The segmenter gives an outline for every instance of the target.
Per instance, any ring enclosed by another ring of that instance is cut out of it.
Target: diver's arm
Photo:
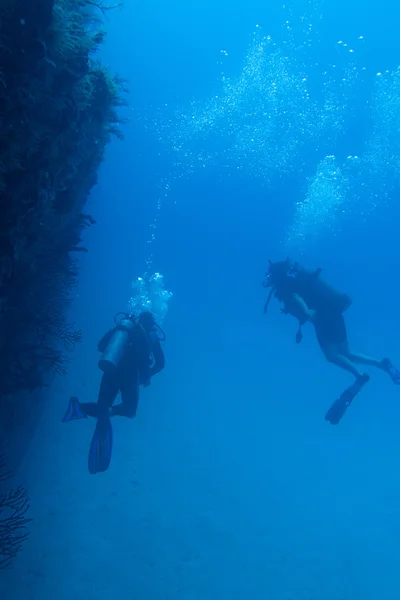
[[[164,369],[165,363],[165,357],[161,345],[160,341],[157,337],[152,343],[152,352],[154,359],[154,363],[150,370],[150,377],[154,376]]]
[[[315,311],[310,309],[309,308],[303,298],[299,295],[295,293],[294,293],[292,297],[292,301],[295,303],[297,307],[301,312],[306,320],[309,320],[310,322],[314,322],[315,318]]]

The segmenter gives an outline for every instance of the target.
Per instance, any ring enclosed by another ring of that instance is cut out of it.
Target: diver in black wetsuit
[[[71,398],[66,414],[63,420],[65,422],[91,416],[98,419],[89,454],[89,472],[94,473],[107,470],[111,460],[112,440],[111,416],[124,416],[130,418],[135,418],[139,397],[139,385],[150,386],[151,378],[162,370],[165,365],[165,358],[160,342],[164,340],[165,336],[150,312],[143,312],[137,317],[122,313],[124,318],[119,321],[115,326],[103,336],[98,345],[98,349],[102,354],[99,363],[99,367],[103,372],[97,402],[87,403],[82,403],[75,397]],[[121,403],[114,405],[118,393],[121,393]],[[158,332],[162,334],[161,339]]]
[[[282,312],[294,316],[299,322],[299,329],[295,340],[300,343],[302,336],[301,328],[308,321],[313,324],[318,342],[327,360],[354,375],[357,382],[361,385],[369,380],[369,375],[362,372],[356,367],[356,363],[375,367],[389,374],[395,384],[400,385],[400,371],[394,367],[389,359],[378,360],[364,355],[352,352],[349,347],[346,328],[343,313],[351,304],[351,299],[345,294],[341,294],[320,278],[321,268],[310,272],[288,259],[281,262],[273,263],[269,260],[269,269],[264,280],[264,287],[271,287],[271,291],[264,310],[265,313],[273,293],[283,304]]]
[[[129,332],[129,341],[120,359],[119,365],[115,369],[115,358],[107,354],[115,354],[115,350],[110,343],[115,332],[116,327],[107,332],[99,342],[98,349],[103,355],[99,362],[99,366],[103,373],[97,403],[80,403],[81,410],[88,416],[98,417],[103,411],[109,411],[111,416],[124,416],[130,418],[135,418],[139,397],[139,385],[148,386],[152,377],[161,371],[165,365],[165,358],[157,332],[157,327],[153,316],[149,311],[140,314],[137,320],[133,319],[133,326]],[[119,392],[121,393],[121,403],[113,406],[115,400]],[[150,363],[153,357],[153,364]]]

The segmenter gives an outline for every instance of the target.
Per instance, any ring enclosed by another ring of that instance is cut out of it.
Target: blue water
[[[71,312],[85,334],[66,380],[56,380],[21,475],[32,493],[32,533],[12,572],[3,578],[6,598],[85,600],[118,598],[122,600],[393,600],[400,597],[399,565],[400,501],[399,391],[383,373],[370,370],[371,380],[336,428],[323,421],[326,410],[352,379],[324,361],[309,325],[301,346],[294,344],[296,325],[273,300],[267,317],[262,314],[266,294],[261,285],[268,260],[290,257],[323,269],[325,277],[354,300],[346,316],[352,348],[400,364],[398,307],[400,260],[398,250],[400,139],[400,52],[397,28],[399,8],[387,0],[370,4],[329,0],[321,3],[298,0],[283,9],[282,2],[250,0],[242,2],[173,2],[132,3],[107,15],[108,38],[100,58],[127,80],[130,91],[124,140],[111,143],[87,208],[98,224],[84,235],[89,252],[82,262],[80,284]],[[166,332],[166,368],[141,395],[137,420],[114,422],[115,447],[109,472],[91,478],[85,462],[94,423],[60,423],[69,395],[95,400],[100,377],[95,346],[118,310],[126,310],[138,278],[161,272],[165,289],[171,293],[163,326]]]

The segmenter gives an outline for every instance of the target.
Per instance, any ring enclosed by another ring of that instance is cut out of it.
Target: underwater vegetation
[[[12,566],[13,560],[21,549],[23,543],[30,533],[27,527],[29,520],[25,516],[29,506],[29,501],[27,492],[24,487],[19,487],[3,491],[4,482],[12,477],[12,473],[7,470],[2,455],[0,455],[0,570],[6,569]]]
[[[113,77],[93,56],[104,40],[105,33],[101,28],[101,13],[111,8],[91,0],[0,0],[0,355],[0,410],[20,390],[32,391],[45,385],[50,373],[66,374],[69,353],[81,338],[81,332],[67,321],[66,315],[71,293],[77,281],[78,269],[74,256],[86,250],[81,244],[81,231],[94,223],[94,219],[83,211],[89,192],[96,182],[97,172],[106,146],[112,136],[123,137],[119,127],[123,119],[117,115],[117,108],[124,104],[124,82],[117,76]]]

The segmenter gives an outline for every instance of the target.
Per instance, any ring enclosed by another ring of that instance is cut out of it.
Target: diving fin
[[[349,406],[365,384],[370,380],[369,374],[365,374],[359,378],[349,387],[344,391],[338,399],[334,402],[325,415],[325,420],[334,425],[338,424]]]
[[[110,464],[112,452],[113,435],[111,421],[107,413],[98,418],[95,431],[92,440],[89,452],[88,461],[88,469],[91,474],[95,474],[99,472],[103,472],[107,470]]]
[[[77,397],[71,397],[69,401],[68,407],[66,412],[62,420],[63,424],[64,423],[75,420],[84,419],[88,418],[81,409],[79,401]]]
[[[386,358],[381,362],[381,365],[384,371],[388,373],[392,380],[396,385],[400,385],[400,371],[391,363],[390,359]]]

